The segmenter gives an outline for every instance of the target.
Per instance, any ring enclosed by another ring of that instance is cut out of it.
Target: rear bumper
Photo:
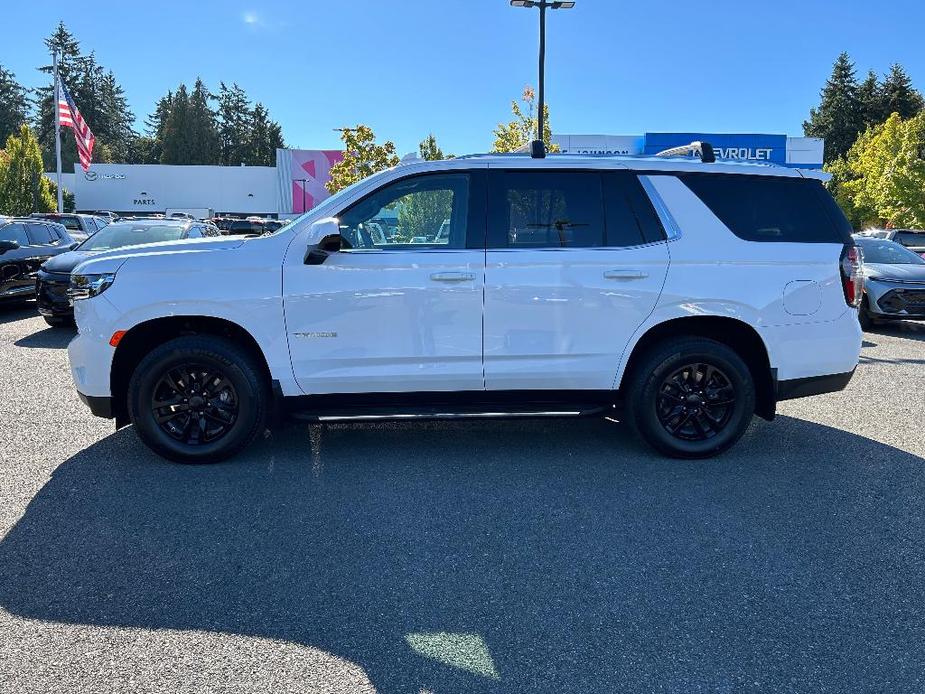
[[[855,368],[849,372],[784,380],[777,383],[777,400],[781,401],[840,391],[847,386],[854,374]]]
[[[78,391],[78,395],[83,402],[87,405],[93,415],[104,418],[111,419],[114,417],[112,405],[112,398],[107,396],[88,396]]]

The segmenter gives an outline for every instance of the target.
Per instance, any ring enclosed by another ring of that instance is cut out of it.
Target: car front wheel
[[[656,345],[634,369],[629,382],[626,405],[628,422],[640,437],[661,453],[677,458],[704,458],[716,455],[730,448],[744,433],[754,413],[756,399],[754,382],[749,368],[740,356],[728,346],[710,339],[690,337],[673,340]]]
[[[140,438],[157,453],[170,460],[187,463],[203,463],[216,462],[230,457],[248,445],[265,426],[270,397],[264,375],[253,357],[230,341],[215,336],[190,336],[176,338],[157,347],[138,364],[129,382],[128,395],[129,416]]]
[[[870,331],[876,324],[875,320],[871,314],[869,308],[868,297],[865,295],[858,310],[858,316],[860,325],[863,331]]]

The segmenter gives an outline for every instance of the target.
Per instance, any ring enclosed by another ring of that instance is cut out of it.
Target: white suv
[[[657,450],[675,457],[707,457],[725,450],[740,438],[754,414],[772,420],[778,400],[843,389],[857,365],[862,340],[856,307],[861,294],[858,250],[852,244],[849,224],[822,185],[809,173],[775,166],[676,158],[488,155],[433,162],[409,162],[356,183],[273,235],[180,241],[98,256],[75,269],[71,289],[79,333],[68,349],[76,388],[95,414],[116,419],[117,426],[133,423],[139,436],[158,453],[176,461],[216,461],[238,452],[283,411],[323,421],[344,418],[608,415],[625,421]]]

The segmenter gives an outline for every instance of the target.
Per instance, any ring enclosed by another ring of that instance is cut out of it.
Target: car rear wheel
[[[862,298],[862,302],[858,310],[858,317],[862,330],[867,331],[872,329],[877,324],[870,312],[868,300],[866,295]]]
[[[264,375],[252,356],[228,340],[211,336],[188,336],[174,339],[156,348],[141,361],[132,374],[128,390],[129,416],[140,438],[159,455],[176,462],[193,463],[211,463],[229,458],[249,444],[265,426],[270,397]]]
[[[726,345],[709,339],[691,337],[658,344],[634,369],[630,377],[627,395],[627,418],[630,425],[641,438],[664,455],[681,458],[704,458],[718,455],[736,443],[745,431],[754,413],[756,399],[754,382],[749,368],[738,354]]]

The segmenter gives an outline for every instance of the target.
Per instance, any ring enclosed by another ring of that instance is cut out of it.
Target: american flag
[[[74,101],[63,82],[59,78],[59,92],[58,101],[59,125],[72,128],[75,138],[81,166],[86,173],[92,161],[92,152],[95,142],[95,138],[80,113]]]

